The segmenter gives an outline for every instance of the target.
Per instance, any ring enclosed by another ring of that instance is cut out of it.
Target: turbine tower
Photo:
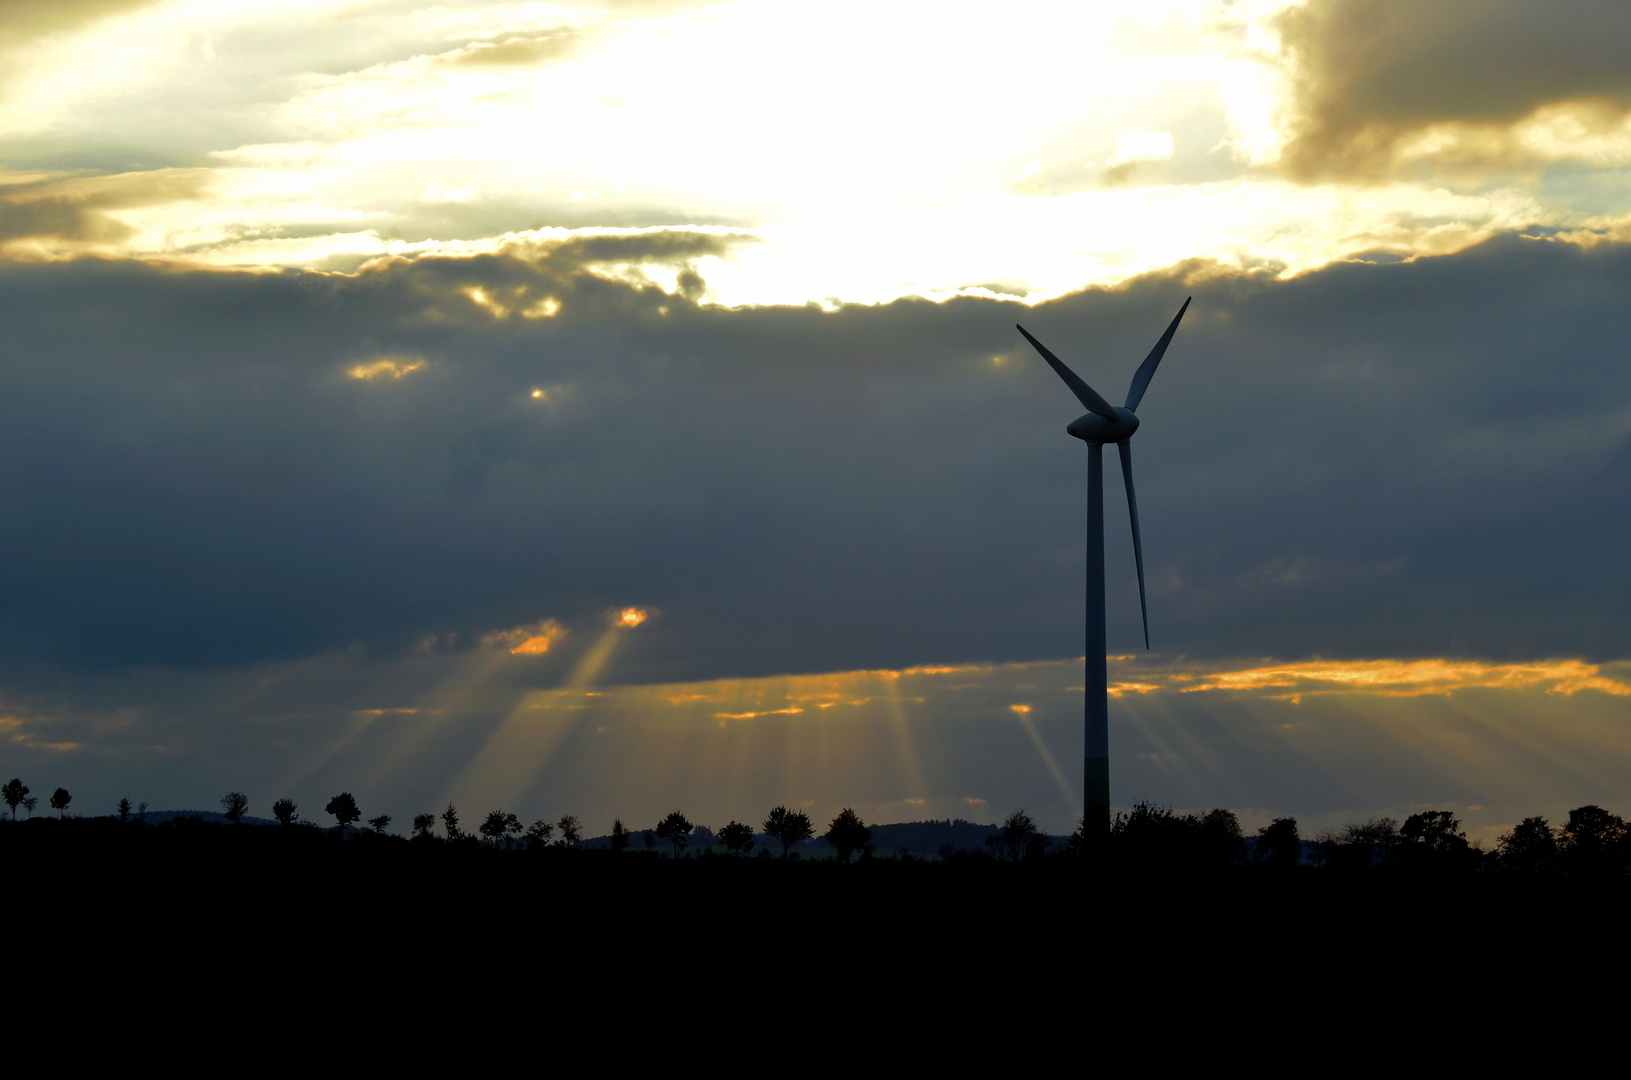
[[[1117,444],[1129,508],[1146,648],[1150,647],[1140,531],[1132,470],[1130,439],[1141,424],[1135,412],[1190,303],[1189,297],[1133,376],[1124,407],[1114,408],[1021,326],[1016,326],[1089,411],[1068,425],[1067,433],[1087,443],[1089,456],[1087,543],[1084,832],[1090,839],[1109,835],[1108,687],[1106,644],[1103,479],[1102,461],[1104,443]]]

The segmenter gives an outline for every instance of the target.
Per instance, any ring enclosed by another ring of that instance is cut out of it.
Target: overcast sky
[[[818,23],[784,5],[13,0],[0,15],[0,770],[99,813],[120,796],[206,808],[228,787],[317,808],[341,788],[399,819],[441,803],[643,823],[676,805],[712,825],[789,800],[823,817],[850,803],[876,821],[1031,811],[1062,832],[1080,811],[1084,447],[1063,433],[1080,406],[1012,328],[1020,321],[1112,401],[1186,296],[1194,302],[1143,405],[1135,444],[1154,651],[1143,654],[1125,504],[1109,469],[1109,633],[1113,664],[1112,797],[1325,822],[1448,807],[1481,832],[1592,800],[1630,811],[1631,595],[1631,309],[1631,15],[1621,3],[1394,2],[825,6]]]

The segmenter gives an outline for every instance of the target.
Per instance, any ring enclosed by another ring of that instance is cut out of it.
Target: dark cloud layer
[[[1631,104],[1631,10],[1620,0],[1583,0],[1563,8],[1537,0],[1448,0],[1427,4],[1398,0],[1320,0],[1283,15],[1279,24],[1297,69],[1297,128],[1283,160],[1289,171],[1305,177],[1383,174],[1392,164],[1399,141],[1446,120],[1500,129],[1548,104],[1567,101],[1595,103],[1581,115],[1607,123],[1621,121]]]
[[[652,256],[650,237],[503,255],[382,262],[352,277],[168,272],[129,264],[10,266],[0,278],[0,649],[56,668],[236,665],[353,650],[387,656],[425,641],[456,649],[495,629],[556,617],[584,643],[609,606],[642,603],[664,612],[619,655],[618,679],[651,680],[1074,655],[1080,651],[1085,450],[1062,431],[1079,409],[1011,328],[1020,319],[1112,399],[1187,292],[1196,302],[1144,404],[1137,449],[1154,644],[1169,655],[1628,655],[1631,375],[1623,361],[1631,251],[1507,238],[1459,256],[1394,265],[1343,265],[1290,282],[1224,275],[1193,284],[1162,276],[1029,309],[997,301],[901,302],[873,308],[720,310],[596,274],[596,265]],[[1111,649],[1135,648],[1138,604],[1111,455]],[[680,266],[722,240],[681,235],[662,256]],[[384,357],[415,371],[360,381],[346,372]]]

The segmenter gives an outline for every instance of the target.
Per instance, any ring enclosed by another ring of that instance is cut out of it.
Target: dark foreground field
[[[1225,995],[1246,1011],[1375,993],[1481,992],[1520,975],[1574,979],[1583,967],[1609,964],[1622,950],[1628,881],[1483,872],[1436,875],[1236,866],[1205,873],[1167,874],[1058,858],[1032,863],[875,859],[850,865],[717,856],[676,860],[644,853],[550,849],[531,852],[364,836],[342,842],[318,830],[191,824],[137,826],[104,819],[0,824],[0,852],[10,904],[9,969],[26,979],[36,1000],[121,1003],[121,1009],[205,1009],[218,1016],[257,1017],[288,1009],[334,1010],[349,1023],[490,1008],[495,1022],[547,1007],[565,1023],[593,1023],[598,1010],[669,1008],[699,1023],[724,1000],[742,1004],[746,1025],[761,1024],[767,995],[793,995],[800,1023],[816,1023],[835,995],[854,997],[854,1007],[918,1017],[931,1004],[953,1029],[967,1017],[1012,1007],[1037,1024],[1069,1023],[1121,1001]]]

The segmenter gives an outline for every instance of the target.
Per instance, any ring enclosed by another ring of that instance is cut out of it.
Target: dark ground
[[[0,861],[11,921],[7,965],[38,999],[157,1014],[200,1010],[222,1022],[258,1024],[269,1017],[330,1014],[343,1022],[439,1025],[461,1015],[511,1025],[542,1014],[589,1031],[608,1017],[667,1015],[708,1032],[734,1008],[752,1029],[785,997],[793,1030],[818,1031],[841,1001],[918,1038],[961,1037],[1009,1012],[1013,1023],[1057,1030],[1096,1024],[1127,1009],[1175,1018],[1193,1009],[1280,1021],[1428,994],[1449,1010],[1512,986],[1581,986],[1592,971],[1618,968],[1631,881],[1492,873],[1432,876],[1239,866],[1209,873],[1138,873],[1058,858],[1034,864],[880,859],[848,865],[715,856],[680,860],[606,851],[511,851],[363,836],[342,842],[316,829],[40,820],[0,824]]]

